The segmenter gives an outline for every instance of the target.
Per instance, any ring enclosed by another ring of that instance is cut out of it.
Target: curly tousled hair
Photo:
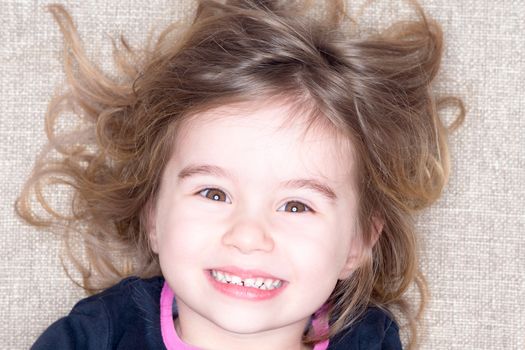
[[[350,21],[342,0],[326,2],[324,18],[308,16],[308,1],[248,0],[199,0],[192,19],[172,24],[142,49],[132,48],[123,37],[113,45],[118,76],[112,78],[88,60],[70,15],[59,5],[48,6],[65,39],[64,56],[67,90],[54,98],[50,104],[46,123],[49,146],[39,159],[16,205],[19,215],[33,225],[49,228],[62,234],[68,254],[83,277],[82,285],[91,293],[107,287],[130,275],[145,277],[161,274],[157,257],[150,249],[146,226],[145,208],[157,194],[162,172],[169,157],[178,125],[189,116],[226,104],[268,98],[284,97],[310,110],[312,118],[320,118],[349,137],[355,150],[358,165],[359,223],[364,244],[370,248],[368,258],[349,278],[338,283],[328,302],[332,322],[328,337],[353,324],[368,305],[398,311],[406,323],[410,335],[409,348],[417,346],[417,329],[427,294],[425,281],[418,266],[416,233],[413,220],[414,214],[433,203],[441,194],[449,174],[447,133],[459,124],[464,114],[463,104],[455,97],[435,97],[431,87],[440,65],[443,37],[440,26],[426,15],[417,3],[411,2],[419,18],[393,25],[378,33],[344,30],[342,24]],[[67,213],[54,208],[46,194],[46,187],[64,183],[72,188],[71,206]],[[447,129],[437,114],[441,106],[452,104],[460,107],[459,119]],[[60,116],[75,115],[80,118],[79,128],[63,132],[57,126]],[[374,215],[385,222],[379,239],[372,248],[371,226]],[[415,309],[405,300],[405,292],[413,285],[419,288],[420,296]],[[82,247],[82,258],[72,252],[79,241]],[[304,342],[310,344],[316,340],[306,336]]]

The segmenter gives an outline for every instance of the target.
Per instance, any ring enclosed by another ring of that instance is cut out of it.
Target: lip
[[[287,283],[286,281],[260,270],[246,270],[231,266],[226,267],[219,267],[205,270],[204,272],[207,278],[215,289],[227,296],[233,298],[251,301],[263,301],[277,297],[286,287]],[[212,277],[211,272],[213,270],[222,271],[242,278],[242,279],[258,277],[274,279],[278,279],[282,281],[281,287],[270,290],[261,290],[256,288],[240,286],[233,284],[227,284],[219,282]]]

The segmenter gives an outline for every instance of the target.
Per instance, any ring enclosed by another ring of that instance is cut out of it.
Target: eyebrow
[[[282,182],[281,186],[286,188],[301,189],[307,189],[312,190],[320,194],[327,199],[332,202],[336,200],[337,196],[334,190],[329,186],[315,179],[295,179]],[[187,166],[180,171],[178,175],[179,182],[180,181],[196,175],[209,175],[227,178],[234,178],[229,172],[222,168],[214,165],[203,164],[201,165],[191,165]]]
[[[179,180],[183,180],[190,177],[197,175],[211,175],[221,177],[233,177],[227,171],[220,167],[212,165],[208,165],[204,164],[205,165],[190,165],[184,168],[179,172],[178,177]]]
[[[296,179],[283,182],[282,185],[287,188],[302,189],[309,189],[314,191],[320,194],[330,201],[334,202],[337,198],[335,191],[329,186],[320,182],[320,181],[313,179]]]

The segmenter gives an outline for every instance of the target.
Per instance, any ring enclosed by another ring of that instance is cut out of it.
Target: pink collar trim
[[[173,308],[174,293],[165,281],[161,292],[160,305],[160,315],[161,331],[164,344],[168,350],[198,350],[200,349],[190,346],[182,341],[176,332],[173,319]]]
[[[201,350],[187,344],[182,341],[176,332],[173,319],[173,308],[174,294],[173,292],[165,281],[161,292],[160,303],[160,318],[162,338],[165,346],[169,350]],[[314,330],[319,331],[327,330],[328,325],[325,319],[321,317],[317,317],[312,320]],[[326,350],[330,341],[326,340],[321,343],[316,344],[313,350]]]

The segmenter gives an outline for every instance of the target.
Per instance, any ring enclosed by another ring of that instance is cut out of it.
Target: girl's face
[[[268,103],[242,112],[226,106],[199,115],[185,124],[179,132],[172,156],[164,172],[158,198],[151,213],[149,231],[153,250],[158,254],[163,275],[175,294],[179,313],[176,323],[179,333],[186,342],[205,348],[296,348],[312,314],[323,305],[333,290],[337,280],[348,277],[357,264],[360,248],[356,225],[357,202],[352,150],[328,131],[315,127],[305,132],[306,120],[296,117],[291,123],[283,124],[289,114],[288,106]]]

